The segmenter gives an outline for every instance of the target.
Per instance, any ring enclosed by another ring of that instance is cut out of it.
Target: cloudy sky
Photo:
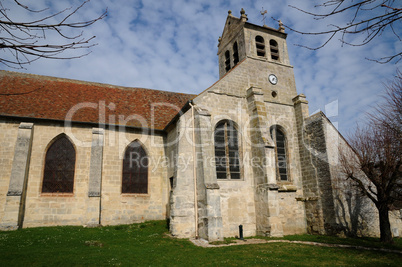
[[[245,1],[235,0],[200,0],[196,1],[182,0],[93,0],[70,19],[75,20],[88,20],[96,17],[108,8],[108,17],[85,29],[84,35],[88,37],[95,35],[97,46],[91,48],[92,53],[84,58],[71,60],[37,60],[19,71],[0,64],[1,69],[119,85],[197,94],[212,85],[218,78],[218,67],[217,46],[229,9],[238,18],[243,7],[251,23],[259,25],[264,24],[260,11],[267,10],[265,25],[277,28],[277,23],[271,17],[281,19],[283,23],[295,28],[306,31],[328,30],[330,24],[340,25],[349,14],[343,14],[328,21],[316,21],[301,12],[288,6],[293,5],[308,10],[314,10],[314,1],[286,0]],[[318,46],[324,37],[302,35],[286,30],[290,60],[294,68],[298,93],[305,93],[310,104],[310,114],[321,109],[338,126],[342,134],[346,135],[355,128],[356,123],[363,120],[365,112],[379,101],[383,86],[382,84],[393,77],[401,63],[380,64],[364,59],[381,57],[402,49],[402,43],[398,42],[389,34],[385,33],[369,45],[362,47],[341,46],[338,36],[325,47],[314,52],[296,45]],[[81,1],[60,1],[37,0],[35,1],[20,1],[29,4],[34,8],[50,7],[50,11],[61,10],[70,6],[77,6]],[[32,14],[25,13],[19,8],[12,8],[8,13],[17,19],[29,19]],[[81,51],[73,51],[71,55],[77,55]],[[362,37],[354,36],[355,40]],[[402,27],[395,29],[400,31]]]

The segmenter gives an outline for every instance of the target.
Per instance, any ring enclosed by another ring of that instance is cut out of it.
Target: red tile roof
[[[104,84],[86,82],[43,76],[5,71],[0,71],[0,115],[33,118],[59,120],[69,120],[79,122],[115,124],[163,130],[185,104],[191,99],[196,95],[162,91],[140,88],[132,88],[115,86]]]

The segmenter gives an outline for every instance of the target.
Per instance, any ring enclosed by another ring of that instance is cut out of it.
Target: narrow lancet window
[[[232,121],[221,121],[217,126],[214,133],[215,149],[215,156],[217,179],[240,179],[240,163],[239,152],[238,133]]]
[[[144,194],[148,193],[148,157],[145,150],[138,141],[134,141],[128,145],[125,152],[123,161],[122,182],[122,193],[133,193]]]
[[[278,180],[283,181],[288,181],[288,177],[287,158],[286,139],[284,133],[277,127],[273,126],[272,128],[271,126],[271,137],[275,143],[276,160],[277,166],[277,174]]]
[[[73,193],[74,182],[74,178],[76,155],[75,149],[73,145],[70,141],[65,135],[61,135],[51,144],[47,151],[45,159],[45,164],[43,180],[42,187],[42,193]]]

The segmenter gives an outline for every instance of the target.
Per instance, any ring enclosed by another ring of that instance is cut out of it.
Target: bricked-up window
[[[73,193],[74,181],[75,164],[76,158],[76,153],[74,147],[70,141],[65,135],[60,135],[50,146],[46,154],[45,163],[44,174],[42,188],[42,193]]]
[[[225,67],[227,73],[229,71],[231,67],[230,66],[230,52],[227,50],[225,53]]]
[[[233,46],[233,57],[234,65],[236,65],[239,61],[239,59],[238,46],[236,41]]]
[[[239,152],[238,133],[232,121],[221,121],[217,126],[214,133],[215,151],[215,158],[217,178],[220,179],[240,179],[240,165]]]
[[[287,158],[286,139],[284,134],[278,127],[272,126],[270,132],[271,132],[271,136],[276,145],[275,148],[276,156],[277,170],[277,174],[278,180],[284,181],[288,181],[288,177]]]
[[[260,36],[256,36],[255,40],[256,44],[257,55],[263,57],[265,56],[265,43],[264,38]]]
[[[270,46],[271,58],[274,60],[278,60],[279,58],[279,54],[278,45],[276,41],[274,40],[270,40]]]
[[[148,194],[148,157],[145,150],[138,141],[132,141],[126,149],[124,156],[123,162],[122,183],[122,193],[129,193]]]

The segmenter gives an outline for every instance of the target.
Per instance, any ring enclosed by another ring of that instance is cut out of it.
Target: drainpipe
[[[197,182],[196,163],[196,159],[195,140],[195,125],[194,106],[192,105],[192,101],[188,103],[191,107],[192,111],[192,122],[193,130],[192,134],[193,150],[193,167],[194,187],[194,199],[195,219],[195,238],[198,239],[198,209],[197,190]]]

